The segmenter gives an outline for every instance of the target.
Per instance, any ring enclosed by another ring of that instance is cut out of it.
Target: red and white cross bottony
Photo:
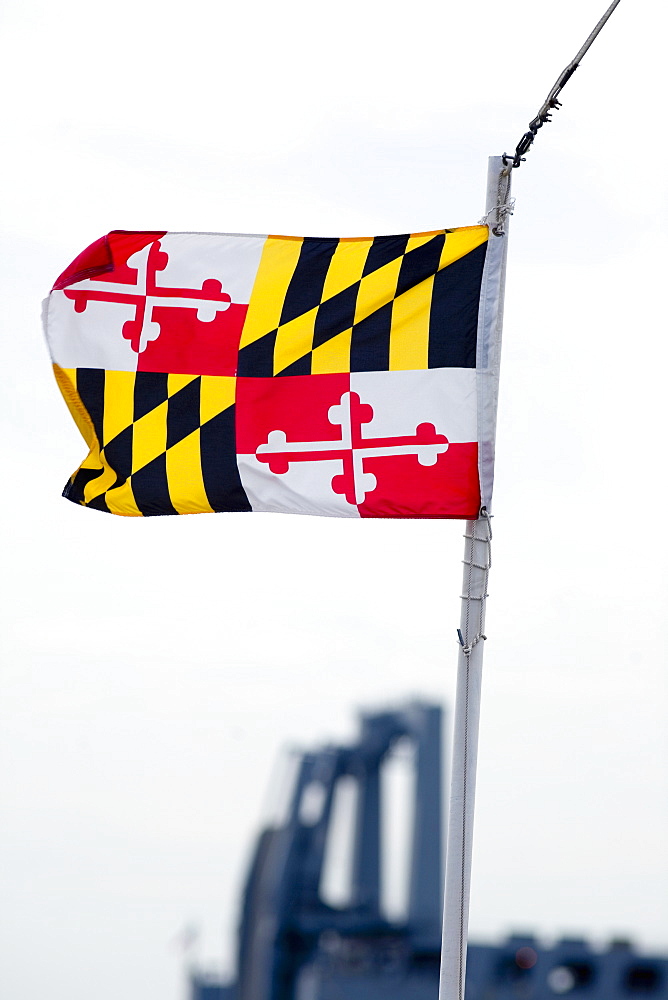
[[[51,293],[48,327],[52,356],[64,368],[83,367],[123,371],[156,371],[190,374],[235,374],[238,345],[265,237],[244,237],[226,238],[183,233],[147,234],[111,233],[107,238],[113,258],[114,269],[77,280]]]
[[[363,503],[367,493],[372,493],[377,487],[376,475],[364,471],[364,460],[368,457],[385,457],[403,455],[414,455],[420,465],[431,466],[435,464],[439,455],[448,450],[448,441],[444,435],[437,434],[433,424],[423,423],[416,428],[415,434],[383,438],[364,438],[361,427],[373,419],[373,407],[361,402],[358,393],[345,392],[338,404],[329,408],[328,415],[330,423],[341,426],[341,437],[339,441],[321,441],[289,442],[283,430],[274,430],[269,433],[267,443],[259,446],[255,454],[260,462],[266,462],[273,473],[279,475],[287,473],[292,462],[318,462],[333,458],[342,461],[343,471],[332,478],[331,485],[334,493],[342,495],[351,506]]]
[[[463,370],[442,369],[421,371],[379,372],[237,380],[237,460],[244,487],[254,510],[286,511],[354,517],[379,516],[441,517],[466,515],[478,504],[477,457],[475,413],[469,404],[475,393],[474,373]]]

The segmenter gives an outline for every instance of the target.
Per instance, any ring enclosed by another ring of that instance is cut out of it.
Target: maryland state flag
[[[253,510],[358,517],[474,518],[490,498],[498,358],[501,243],[483,226],[408,235],[347,239],[114,231],[89,247],[59,277],[46,304],[46,331],[57,381],[90,452],[64,488],[64,496],[77,504],[129,516]]]

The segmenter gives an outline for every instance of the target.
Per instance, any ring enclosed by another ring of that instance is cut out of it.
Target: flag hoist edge
[[[90,246],[59,276],[45,306],[45,329],[58,384],[90,451],[65,487],[64,496],[78,504],[128,516],[252,510],[357,517],[473,518],[491,499],[498,371],[503,244],[483,225],[408,235],[353,239],[114,231]]]

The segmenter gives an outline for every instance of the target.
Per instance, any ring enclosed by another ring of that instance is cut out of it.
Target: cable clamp
[[[502,155],[502,161],[504,166],[518,167],[520,163],[526,161],[526,157],[519,157],[516,155],[510,155],[505,152]]]

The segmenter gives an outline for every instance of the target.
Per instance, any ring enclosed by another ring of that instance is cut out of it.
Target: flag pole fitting
[[[502,153],[502,159],[504,166],[510,169],[516,168],[527,159],[523,154],[527,153],[533,143],[539,129],[546,123],[552,121],[552,112],[558,110],[562,105],[558,98],[561,91],[579,66],[582,59],[621,0],[614,0],[588,37],[575,57],[562,72],[548,94],[546,99],[535,118],[529,123],[529,130],[522,137],[516,147],[514,154]]]
[[[515,199],[510,197],[510,182],[512,167],[503,160],[504,168],[499,172],[496,193],[496,204],[479,220],[479,224],[489,226],[492,234],[496,237],[501,237],[505,235],[505,227],[508,217],[514,213]],[[486,507],[482,507],[479,516],[484,517],[488,516]]]

